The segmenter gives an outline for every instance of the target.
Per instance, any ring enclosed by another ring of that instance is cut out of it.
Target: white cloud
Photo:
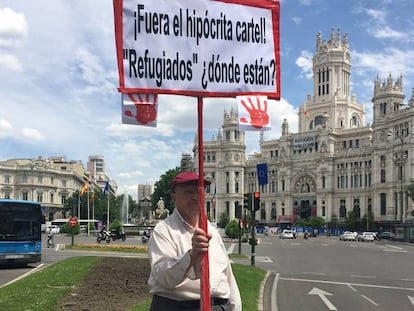
[[[18,58],[11,54],[4,54],[0,53],[0,70],[4,70],[5,69],[18,73],[20,73],[24,71],[23,66],[19,60]]]
[[[407,33],[397,31],[392,29],[388,26],[383,26],[385,27],[379,27],[374,29],[370,29],[369,31],[375,38],[382,39],[405,40],[410,39]]]
[[[16,12],[9,8],[0,9],[0,47],[7,48],[15,47],[17,45],[24,39],[27,37],[28,29],[25,17],[23,14]]]
[[[11,136],[13,132],[13,128],[11,124],[6,119],[2,118],[0,118],[0,137],[4,137]]]
[[[302,20],[302,18],[296,16],[292,16],[291,18],[294,23],[298,25],[301,24]]]
[[[370,9],[367,8],[363,11],[368,15],[367,26],[367,32],[375,38],[381,39],[402,40],[409,40],[409,36],[406,31],[398,31],[392,28],[389,24],[387,20],[387,11],[383,10],[374,9],[370,8]]]
[[[300,56],[298,57],[296,61],[296,65],[300,67],[302,71],[301,74],[303,76],[309,79],[311,79],[313,75],[312,70],[313,63],[312,62],[313,55],[311,52],[307,51],[302,51]]]
[[[383,10],[371,9],[365,9],[366,14],[377,22],[382,24],[385,23],[386,17],[386,12],[382,11]]]
[[[381,76],[387,76],[391,73],[396,76],[398,76],[402,73],[409,74],[414,74],[414,68],[412,65],[414,62],[414,50],[403,50],[395,48],[387,48],[381,53],[375,53],[352,51],[354,66],[359,68],[360,70],[363,69],[378,73]],[[375,74],[373,78],[377,75]]]
[[[159,95],[159,111],[157,128],[121,124],[121,95],[117,92],[118,77],[113,24],[113,4],[111,0],[68,1],[63,0],[47,1],[43,0],[29,1],[3,0],[0,10],[0,101],[2,109],[0,117],[0,136],[3,140],[2,158],[64,155],[70,160],[82,160],[85,164],[90,154],[100,154],[104,156],[108,175],[118,183],[120,193],[126,192],[136,194],[136,185],[142,183],[153,184],[166,170],[179,166],[182,152],[191,153],[197,132],[197,99],[193,97],[164,95]],[[349,34],[350,46],[358,50],[352,52],[352,88],[358,99],[366,104],[370,113],[373,82],[378,73],[384,79],[391,73],[395,78],[403,73],[404,84],[411,91],[414,81],[414,52],[409,38],[401,35],[405,32],[411,36],[412,22],[409,11],[400,8],[409,6],[409,1],[399,1],[388,5],[383,1],[358,4],[342,0],[322,1],[305,0],[301,1],[281,0],[281,32],[283,39],[281,43],[282,101],[272,101],[269,110],[273,130],[264,133],[265,140],[280,138],[282,121],[285,117],[289,121],[289,132],[297,132],[298,124],[296,107],[312,90],[312,61],[315,34],[319,31],[329,33],[330,27],[338,26]],[[204,140],[211,140],[222,126],[224,112],[236,107],[234,98],[205,98],[203,106]],[[247,154],[259,151],[260,132],[246,132]],[[28,150],[27,142],[35,142]],[[284,98],[293,99],[291,104]],[[337,15],[339,4],[341,13]],[[24,74],[12,74],[22,72],[24,67]],[[355,6],[358,10],[351,11]]]
[[[23,128],[21,131],[21,132],[23,139],[30,141],[41,141],[45,140],[45,138],[38,130],[34,129],[27,128]]]

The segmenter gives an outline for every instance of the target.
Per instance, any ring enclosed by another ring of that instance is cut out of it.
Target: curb
[[[266,275],[261,284],[259,293],[258,306],[257,310],[259,311],[263,311],[264,305],[264,289],[268,279],[271,274],[268,270],[266,274]]]

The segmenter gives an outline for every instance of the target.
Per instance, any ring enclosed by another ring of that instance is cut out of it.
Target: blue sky
[[[121,95],[117,92],[118,80],[114,38],[112,0],[35,0],[0,0],[0,159],[63,156],[68,160],[80,160],[86,165],[89,155],[104,155],[108,175],[118,183],[120,193],[128,193],[136,198],[137,184],[154,184],[164,172],[179,165],[182,152],[192,153],[197,126],[197,105],[195,99],[181,96],[160,96],[159,104],[158,127],[150,128],[121,124]],[[390,73],[395,78],[403,74],[405,101],[409,101],[414,83],[414,6],[411,0],[378,0],[356,1],[332,0],[282,0],[281,7],[280,33],[281,59],[281,101],[273,101],[270,110],[272,130],[265,133],[265,139],[279,138],[283,119],[288,118],[291,132],[297,132],[297,109],[312,92],[311,66],[318,31],[324,40],[329,39],[332,28],[348,34],[352,58],[352,93],[357,96],[357,102],[365,105],[367,123],[372,122],[372,108],[373,82],[377,75],[384,81]],[[221,126],[224,110],[236,106],[233,99],[206,99],[204,106],[204,137],[209,140]],[[249,154],[259,151],[259,133],[247,132],[247,150]]]

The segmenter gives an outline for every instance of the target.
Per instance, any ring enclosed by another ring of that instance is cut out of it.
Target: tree
[[[108,204],[109,199],[109,210],[110,222],[116,219],[121,219],[121,209],[123,206],[124,198],[125,194],[115,197],[108,192],[104,199],[102,191],[99,187],[95,189],[91,189],[94,193],[94,199],[91,201],[91,195],[89,195],[89,219],[96,218],[94,219],[100,220],[106,223],[107,220]],[[86,192],[81,196],[79,204],[78,199],[79,191],[73,193],[71,197],[68,197],[64,204],[64,210],[68,212],[71,215],[76,216],[80,219],[88,219],[88,196]],[[129,214],[133,215],[136,209],[137,202],[128,194]],[[80,208],[80,215],[78,215],[78,211]]]
[[[357,231],[361,226],[361,219],[360,219],[355,215],[354,211],[350,211],[346,219],[347,228],[350,230],[352,230]]]
[[[165,203],[165,207],[172,213],[175,206],[171,199],[171,187],[172,181],[178,173],[182,172],[179,167],[174,168],[176,169],[171,169],[166,172],[162,175],[161,175],[159,180],[155,183],[154,187],[154,191],[151,197],[151,202],[152,210],[155,210],[157,203],[160,199],[162,197]]]
[[[239,225],[237,220],[231,220],[225,227],[225,233],[227,236],[228,237],[232,239],[239,237],[240,231]]]
[[[229,215],[227,213],[223,212],[219,217],[219,219],[218,224],[217,222],[218,227],[223,228],[225,228],[227,224],[228,224],[230,220],[229,219]]]
[[[367,217],[366,213],[362,219],[362,227],[366,228],[365,229],[365,231],[373,231],[375,227],[375,223],[374,216],[372,212],[373,211],[369,211],[368,213],[368,217]]]

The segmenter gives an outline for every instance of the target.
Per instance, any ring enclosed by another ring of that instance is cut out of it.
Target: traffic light
[[[260,209],[260,192],[254,192],[254,211],[256,211]]]
[[[249,210],[251,210],[252,204],[252,193],[246,193],[245,195],[244,193],[243,207]]]

